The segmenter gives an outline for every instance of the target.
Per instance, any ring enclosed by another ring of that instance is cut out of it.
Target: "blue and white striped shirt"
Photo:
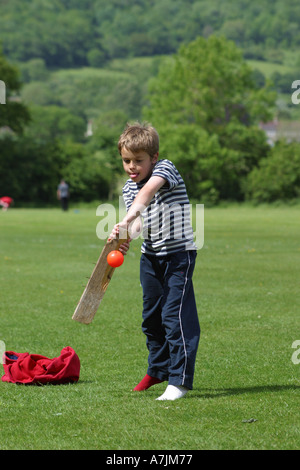
[[[173,163],[168,160],[164,159],[158,161],[154,167],[151,176],[160,176],[166,180],[166,184],[157,191],[149,205],[142,214],[143,220],[143,232],[142,234],[144,239],[141,250],[144,253],[151,255],[162,256],[179,251],[196,250],[196,246],[193,240],[193,231],[190,219],[190,205],[184,181]],[[123,197],[127,211],[128,211],[140,189],[147,183],[147,179],[137,184],[130,179],[126,181],[123,190]]]

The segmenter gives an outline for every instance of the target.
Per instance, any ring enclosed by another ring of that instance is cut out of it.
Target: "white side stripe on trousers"
[[[181,334],[183,342],[185,359],[185,363],[183,371],[182,385],[184,384],[186,368],[187,364],[187,352],[186,347],[183,330],[182,325],[182,321],[181,316],[183,300],[185,294],[186,286],[188,279],[188,274],[190,267],[190,255],[188,251],[187,253],[189,262],[185,277],[185,281],[181,299],[181,301],[179,309],[179,318]]]

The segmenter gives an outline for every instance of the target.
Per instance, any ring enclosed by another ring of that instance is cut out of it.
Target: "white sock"
[[[164,393],[159,397],[155,400],[175,400],[184,397],[186,393],[187,393],[189,389],[185,387],[181,386],[168,385]]]

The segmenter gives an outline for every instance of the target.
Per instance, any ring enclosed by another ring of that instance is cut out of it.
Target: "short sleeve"
[[[168,160],[159,160],[153,169],[152,176],[159,176],[163,178],[167,181],[168,185],[168,190],[173,189],[179,184],[179,180],[180,176],[176,168],[173,163]]]
[[[134,200],[135,196],[130,190],[129,186],[126,183],[122,191],[124,203],[125,203],[127,213],[132,204]]]

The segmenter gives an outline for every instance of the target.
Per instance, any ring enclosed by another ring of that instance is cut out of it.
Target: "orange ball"
[[[107,257],[107,261],[110,266],[115,268],[120,266],[123,264],[124,258],[123,254],[119,251],[118,250],[114,250],[109,253]]]

